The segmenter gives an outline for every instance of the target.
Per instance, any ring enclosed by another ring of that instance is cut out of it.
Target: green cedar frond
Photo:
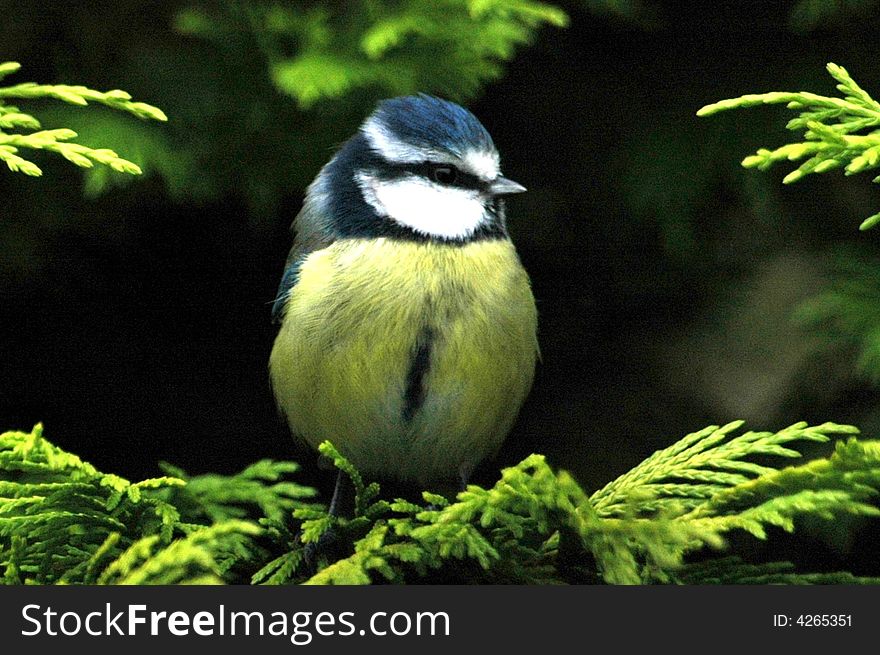
[[[748,461],[753,456],[798,457],[797,443],[828,441],[832,436],[856,434],[856,428],[829,423],[813,427],[801,422],[778,432],[748,432],[734,436],[742,421],[720,427],[714,426],[692,434],[652,457],[589,498],[566,472],[554,472],[538,454],[502,472],[500,481],[488,490],[472,484],[453,501],[439,506],[396,500],[379,520],[360,524],[361,533],[353,538],[351,527],[359,520],[332,519],[319,511],[309,514],[310,525],[331,525],[353,544],[351,556],[324,565],[306,581],[310,584],[364,584],[380,580],[395,582],[417,581],[432,570],[443,571],[459,560],[473,581],[552,583],[595,579],[616,584],[688,581],[676,575],[688,553],[725,547],[723,534],[737,530],[764,540],[770,525],[793,531],[797,520],[806,517],[832,518],[845,513],[876,516],[880,512],[866,501],[880,488],[880,442],[850,440],[838,442],[833,456],[782,470]],[[785,569],[778,578],[803,583],[846,580],[868,581],[845,574],[803,574]],[[301,579],[299,555],[287,560],[277,560],[260,578],[265,582],[285,564],[284,573],[272,581]],[[327,444],[324,450],[344,472],[353,467]],[[696,581],[698,572],[687,573]],[[307,538],[315,540],[318,529]]]
[[[106,144],[114,151],[124,153],[126,158],[144,171],[157,173],[163,180],[170,196],[178,198],[185,194],[190,199],[198,200],[204,197],[196,187],[186,182],[186,172],[197,167],[197,155],[184,145],[180,136],[151,121],[133,121],[127,113],[106,111],[83,112],[80,107],[56,103],[40,109],[40,120],[46,124],[66,125],[77,133],[77,141],[86,145]],[[131,176],[116,174],[111,168],[104,166],[94,166],[83,170],[83,193],[89,197],[97,197],[113,188],[125,186],[131,182]]]
[[[133,114],[139,118],[167,121],[167,117],[160,109],[142,102],[132,102],[130,94],[118,89],[104,92],[96,91],[83,86],[57,85],[41,85],[29,82],[12,86],[0,88],[0,98],[19,98],[24,99],[53,98],[72,104],[84,106],[90,101]]]
[[[168,121],[162,110],[145,103],[132,101],[130,94],[117,89],[104,92],[96,91],[83,86],[57,85],[44,85],[28,82],[0,88],[0,158],[10,170],[32,176],[42,176],[42,170],[36,165],[18,154],[20,149],[42,150],[58,154],[77,166],[89,169],[96,163],[104,165],[115,171],[134,175],[142,173],[140,167],[109,149],[103,148],[93,148],[70,141],[78,136],[75,131],[65,128],[43,130],[39,120],[15,106],[7,104],[8,99],[34,100],[39,99],[56,99],[70,104],[84,106],[90,103],[102,104],[145,120]],[[0,63],[0,79],[19,70],[21,65],[16,62]],[[8,132],[9,130],[23,130],[27,133]]]
[[[145,532],[168,535],[163,526],[177,514],[174,508],[151,494],[185,484],[182,480],[169,477],[158,478],[134,484],[118,476],[101,473],[89,464],[55,446],[43,438],[41,425],[37,425],[31,433],[9,432],[0,435],[0,565],[15,569],[22,581],[46,582],[83,581],[94,577],[96,566],[106,557],[120,553],[120,545],[139,537]]]
[[[186,582],[201,584],[211,583],[223,584],[218,556],[225,551],[234,550],[237,538],[248,535],[252,536],[260,534],[260,529],[253,523],[236,520],[228,520],[197,530],[159,549],[162,540],[156,535],[144,537],[134,543],[106,568],[98,580],[98,584],[178,584]]]
[[[658,26],[660,22],[657,7],[652,3],[645,3],[639,0],[582,0],[582,4],[591,12],[600,15],[607,15],[614,16],[647,28]]]
[[[316,492],[285,479],[299,467],[291,462],[259,461],[235,476],[189,476],[176,469],[172,475],[132,483],[117,475],[105,474],[46,440],[40,424],[31,433],[7,432],[0,435],[0,565],[5,583],[130,584],[162,584],[233,580],[244,569],[257,569],[270,554],[253,538],[269,530],[242,518],[280,522]]]
[[[797,584],[801,585],[816,584],[869,584],[874,585],[880,583],[880,577],[856,576],[848,572],[798,573],[791,562],[748,563],[736,556],[709,559],[702,562],[685,564],[675,572],[674,581],[683,584]]]
[[[741,162],[744,167],[766,170],[777,162],[806,160],[784,178],[782,183],[792,183],[811,173],[821,173],[840,168],[850,175],[880,168],[880,104],[855,82],[845,68],[829,62],[827,69],[836,82],[842,98],[823,96],[808,92],[774,92],[759,94],[751,94],[706,105],[697,112],[697,116],[706,116],[730,109],[752,107],[771,104],[785,104],[787,108],[799,111],[799,116],[789,121],[786,128],[793,131],[804,131],[804,141],[784,145],[773,150],[762,148]],[[880,212],[864,220],[859,229],[866,230],[880,222]],[[880,175],[872,181],[880,181]]]
[[[186,481],[186,487],[179,492],[177,502],[193,508],[187,517],[189,521],[206,520],[216,522],[253,515],[256,508],[258,515],[278,522],[302,505],[302,501],[315,496],[316,492],[313,488],[300,485],[284,479],[299,470],[299,466],[292,462],[279,462],[271,460],[260,460],[232,477],[210,474],[193,477],[165,463],[159,464],[167,472],[172,472]]]
[[[743,421],[735,421],[721,427],[711,426],[691,434],[666,449],[656,452],[643,462],[592,495],[591,500],[598,513],[604,516],[618,516],[628,511],[648,513],[672,506],[690,509],[700,506],[732,487],[738,488],[761,476],[771,474],[775,469],[746,459],[760,456],[799,457],[801,453],[787,446],[798,441],[826,442],[833,436],[859,433],[856,428],[829,423],[811,428],[805,423],[797,423],[777,433],[750,431],[735,437],[730,436],[743,425]]]
[[[328,440],[319,445],[319,453],[330,459],[333,465],[349,477],[355,489],[355,515],[370,518],[381,515],[388,509],[388,503],[384,501],[374,502],[379,494],[379,485],[375,483],[365,485],[360,474],[356,469],[346,458],[341,455]]]
[[[251,580],[252,584],[263,584],[272,585],[285,584],[293,578],[294,573],[301,563],[303,558],[303,554],[302,550],[293,550],[273,560],[253,575]]]
[[[771,526],[792,532],[803,519],[829,519],[846,515],[877,517],[880,512],[874,503],[880,484],[880,441],[838,440],[831,456],[780,469],[751,461],[755,457],[798,457],[798,445],[856,433],[855,428],[829,423],[813,427],[801,422],[778,432],[739,432],[740,421],[690,434],[590,496],[567,472],[553,470],[542,455],[531,455],[516,466],[503,469],[499,479],[490,489],[471,484],[452,501],[426,491],[421,502],[381,500],[378,484],[365,482],[357,470],[328,442],[320,450],[353,481],[358,497],[354,517],[332,517],[324,506],[307,502],[315,492],[285,479],[297,470],[295,463],[260,461],[234,476],[190,476],[166,464],[166,476],[135,483],[104,473],[46,441],[39,425],[31,433],[11,432],[0,435],[0,561],[4,583],[201,584],[248,580],[255,584],[348,584],[421,582],[427,579],[499,583],[607,582],[612,584],[722,582],[855,583],[875,581],[845,573],[802,573],[787,563],[751,564],[713,554],[728,547],[723,537],[734,530],[765,540]],[[320,549],[328,532],[333,534],[335,558]],[[312,558],[306,558],[306,544],[317,544]],[[691,556],[701,556],[703,564],[690,563]]]
[[[843,500],[843,509],[857,513],[875,514],[878,510],[867,503],[873,499],[880,487],[880,442],[849,439],[836,441],[834,452],[830,457],[815,460],[796,467],[788,467],[770,471],[752,480],[722,490],[689,514],[693,517],[728,514],[764,507],[758,504],[790,497],[794,498],[801,494],[800,501],[816,503],[823,506],[831,506]]]
[[[553,472],[542,456],[533,455],[517,466],[502,470],[502,478],[491,490],[472,485],[458,496],[457,501],[437,510],[405,501],[393,502],[388,519],[379,521],[355,543],[352,556],[328,565],[307,581],[311,584],[363,584],[374,580],[374,574],[393,583],[416,579],[432,569],[440,569],[459,559],[476,563],[474,574],[495,582],[562,582],[565,578],[553,563],[559,552],[561,534],[577,543],[583,563],[594,560],[602,578],[611,583],[640,583],[643,565],[660,569],[674,565],[688,547],[697,544],[720,546],[721,542],[713,529],[698,528],[666,518],[642,519],[602,519],[594,512],[584,492],[568,474]]]

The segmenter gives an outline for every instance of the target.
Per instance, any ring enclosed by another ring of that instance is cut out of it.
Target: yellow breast
[[[328,438],[364,473],[422,481],[465,474],[483,458],[495,452],[507,434],[531,385],[537,351],[535,306],[527,275],[508,240],[485,240],[457,246],[382,239],[346,239],[309,255],[301,266],[269,364],[275,396],[294,433],[315,447]]]

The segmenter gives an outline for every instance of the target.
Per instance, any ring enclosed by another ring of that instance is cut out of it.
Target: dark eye
[[[431,175],[433,179],[440,184],[449,185],[453,184],[457,181],[458,174],[457,170],[451,166],[437,166],[433,168]]]

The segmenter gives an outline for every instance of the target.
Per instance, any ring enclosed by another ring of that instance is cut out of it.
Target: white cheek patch
[[[487,221],[483,199],[478,191],[442,186],[420,177],[408,176],[393,180],[384,180],[360,171],[356,176],[356,180],[367,202],[381,215],[387,216],[396,222],[425,235],[453,239],[467,238]]]

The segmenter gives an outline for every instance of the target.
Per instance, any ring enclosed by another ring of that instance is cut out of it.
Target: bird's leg
[[[329,515],[336,517],[342,517],[349,518],[353,517],[355,508],[354,487],[349,477],[341,471],[339,471],[335,485],[334,492],[329,508]]]
[[[473,464],[462,464],[459,468],[458,472],[459,478],[459,485],[458,492],[465,491],[467,487],[468,482],[472,473],[475,468]]]
[[[458,470],[457,475],[451,475],[440,479],[433,482],[430,490],[436,494],[444,497],[448,503],[452,503],[456,502],[458,494],[466,490],[469,479],[474,467],[469,465],[462,465]],[[433,503],[429,503],[425,508],[430,511],[441,511],[445,505]]]
[[[331,527],[315,542],[311,542],[305,545],[304,557],[307,566],[313,570],[317,570],[319,559],[325,559],[330,562],[340,559],[346,555],[342,550],[342,545],[339,539],[339,535],[335,527]],[[354,488],[348,476],[339,470],[328,512],[330,516],[340,518],[353,518],[355,506],[354,500]]]

